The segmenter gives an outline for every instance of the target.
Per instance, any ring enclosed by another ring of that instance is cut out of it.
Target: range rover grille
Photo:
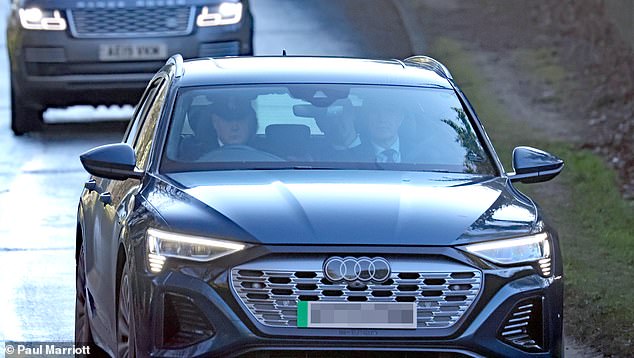
[[[75,9],[67,11],[69,23],[72,34],[76,37],[118,37],[141,36],[172,36],[189,34],[192,30],[195,11],[195,7],[141,7],[137,8],[105,8]]]
[[[231,272],[232,290],[239,299],[247,308],[248,312],[264,325],[275,327],[297,327],[297,301],[361,302],[417,302],[417,328],[447,328],[453,326],[463,315],[474,302],[480,290],[482,282],[481,272],[471,267],[438,259],[412,260],[389,260],[392,267],[391,275],[386,281],[362,283],[332,282],[326,278],[321,268],[325,258],[308,260],[279,260],[257,261],[234,268]],[[293,266],[298,269],[287,269]]]

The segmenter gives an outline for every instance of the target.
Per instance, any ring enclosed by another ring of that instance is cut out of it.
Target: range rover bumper
[[[191,34],[179,36],[128,38],[73,38],[68,31],[42,31],[26,30],[12,24],[8,30],[8,40],[13,90],[16,95],[36,106],[65,106],[79,104],[135,104],[150,79],[172,54],[179,53],[185,58],[252,55],[252,20],[248,16],[242,24],[205,28],[195,28]],[[167,57],[158,59],[143,61],[104,61],[99,59],[100,45],[134,45],[159,44],[165,48]]]

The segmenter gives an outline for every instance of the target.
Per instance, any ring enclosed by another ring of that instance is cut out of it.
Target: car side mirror
[[[530,147],[522,147],[514,148],[512,156],[514,172],[507,174],[509,179],[513,182],[531,183],[544,182],[552,179],[560,173],[563,168],[564,164],[563,160],[549,153]]]
[[[80,155],[80,159],[82,164],[86,171],[95,176],[100,177],[117,180],[134,179],[141,179],[144,173],[135,171],[136,161],[136,157],[133,149],[130,145],[123,143],[117,143],[96,147]]]

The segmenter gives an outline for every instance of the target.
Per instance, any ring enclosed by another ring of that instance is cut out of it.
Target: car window
[[[156,89],[151,96],[146,103],[145,108],[141,113],[144,118],[134,146],[137,162],[137,168],[141,170],[145,170],[151,147],[157,121],[160,116],[161,110],[165,100],[165,96],[167,87],[164,80],[158,83]]]
[[[142,122],[145,118],[145,114],[149,105],[154,97],[156,93],[161,80],[157,80],[152,83],[148,87],[143,94],[139,102],[134,111],[132,118],[124,136],[124,142],[132,146],[133,146],[135,141],[137,137],[138,131],[141,126]]]
[[[425,170],[470,173],[493,174],[495,170],[490,157],[484,149],[480,139],[453,89],[436,87],[431,88],[415,87],[327,84],[290,84],[285,85],[216,86],[205,88],[182,88],[178,94],[161,167],[165,171],[305,168],[406,170]]]

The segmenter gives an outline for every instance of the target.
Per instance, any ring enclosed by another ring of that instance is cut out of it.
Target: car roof
[[[327,57],[299,57],[289,56],[259,57],[248,57],[203,58],[188,60],[183,63],[183,73],[178,85],[184,87],[206,85],[285,83],[335,83],[414,86],[453,87],[447,78],[449,74],[443,66],[431,59],[430,63],[413,62],[408,59],[403,61],[397,60],[378,60],[355,58]]]

